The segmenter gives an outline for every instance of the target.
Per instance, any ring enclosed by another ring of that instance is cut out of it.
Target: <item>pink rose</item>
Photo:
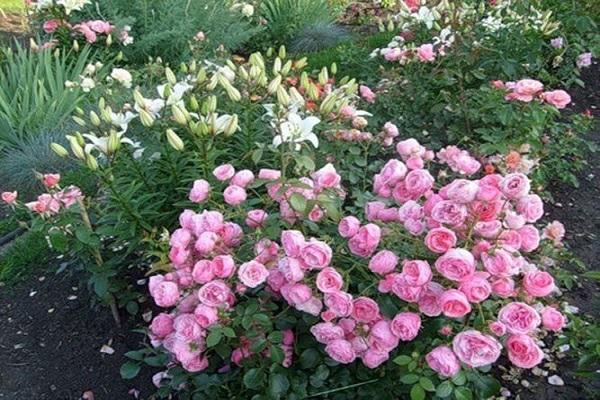
[[[321,323],[314,324],[310,329],[310,331],[318,342],[326,344],[334,340],[342,339],[345,337],[345,333],[341,327],[337,326],[330,322],[325,322]]]
[[[533,223],[540,219],[543,215],[544,211],[543,202],[539,196],[534,194],[530,194],[522,197],[518,200],[516,208],[517,212],[525,218],[527,222]]]
[[[541,312],[542,323],[544,328],[551,331],[557,332],[561,330],[566,324],[566,320],[565,316],[561,313],[554,307],[545,307]]]
[[[479,190],[479,186],[477,182],[472,181],[464,179],[456,179],[444,188],[447,199],[459,203],[464,204],[469,203],[475,200]]]
[[[425,238],[425,244],[428,248],[430,250],[435,253],[441,254],[445,253],[456,245],[457,240],[456,236],[454,232],[444,227],[434,228],[428,232]]]
[[[368,368],[373,369],[378,367],[389,359],[389,353],[385,352],[381,352],[371,349],[367,349],[361,357],[363,364]]]
[[[214,278],[214,273],[212,267],[212,263],[208,260],[200,260],[195,264],[192,272],[192,276],[195,282],[202,284],[212,281]]]
[[[441,200],[434,205],[431,211],[431,218],[436,221],[442,224],[447,224],[453,226],[457,226],[462,224],[465,220],[468,214],[468,210],[463,204],[459,204],[451,201],[445,200]]]
[[[398,346],[399,339],[392,331],[390,322],[385,320],[380,320],[371,327],[367,340],[369,347],[379,352],[389,352]]]
[[[555,244],[559,244],[563,239],[565,234],[565,230],[564,226],[561,222],[557,221],[553,221],[552,223],[549,223],[543,231],[542,238],[547,239],[554,240]]]
[[[295,306],[300,305],[309,301],[312,297],[312,293],[311,288],[304,284],[297,283],[295,284],[288,284],[281,287],[281,293],[285,300],[291,305]]]
[[[396,255],[392,252],[388,250],[382,250],[375,254],[371,259],[369,263],[369,268],[372,272],[384,275],[393,271],[398,263],[398,259]]]
[[[182,362],[182,366],[186,371],[191,372],[199,372],[208,368],[209,364],[208,358],[203,356],[198,356]]]
[[[373,300],[367,297],[359,297],[353,301],[353,307],[352,316],[355,320],[359,322],[363,322],[367,323],[375,320],[379,318],[379,307],[377,303]]]
[[[539,247],[540,237],[538,229],[531,225],[525,225],[517,231],[519,235],[521,240],[521,244],[520,249],[525,252],[531,252],[535,250]]]
[[[337,172],[332,164],[328,163],[323,167],[312,174],[316,189],[333,188],[340,186],[341,178]]]
[[[56,19],[52,19],[52,20],[45,21],[43,24],[43,29],[45,32],[49,34],[55,32],[57,28],[61,25],[61,21]]]
[[[492,288],[490,284],[487,279],[483,276],[481,276],[482,273],[477,273],[471,278],[460,283],[459,290],[465,294],[469,302],[474,303],[479,303],[485,300],[490,296],[492,292]],[[483,273],[483,275],[488,275],[484,273]]]
[[[421,327],[421,319],[419,315],[415,313],[411,312],[402,312],[395,316],[391,323],[391,330],[400,340],[405,341],[410,341],[416,338]]]
[[[240,243],[243,232],[240,226],[234,223],[230,222],[226,222],[221,229],[219,233],[225,245],[231,247],[235,247]]]
[[[429,282],[424,289],[420,294],[418,301],[419,311],[428,316],[433,317],[440,315],[442,311],[440,301],[440,297],[444,291],[444,289],[439,283],[433,282]]]
[[[507,330],[506,325],[505,326],[502,322],[496,321],[489,323],[489,328],[492,333],[499,337],[503,336],[506,334]]]
[[[500,188],[502,192],[507,198],[512,200],[521,198],[528,194],[530,190],[530,184],[529,180],[525,174],[519,173],[512,173],[505,176],[500,183]]]
[[[489,239],[495,239],[501,231],[502,227],[502,223],[496,219],[492,221],[480,221],[475,224],[474,229],[475,234],[484,238]]]
[[[173,326],[175,330],[178,337],[187,341],[193,341],[201,338],[203,334],[203,330],[197,322],[195,316],[192,314],[185,313],[187,314],[181,314],[174,319]]]
[[[335,269],[330,267],[326,267],[319,272],[316,279],[316,283],[317,287],[321,292],[326,293],[336,292],[340,290],[343,286],[343,278]]]
[[[210,184],[205,180],[201,179],[195,181],[191,190],[189,196],[190,201],[197,203],[201,203],[205,201],[208,197],[210,192]]]
[[[154,299],[156,304],[161,307],[171,307],[177,304],[178,300],[179,302],[180,294],[179,289],[176,283],[167,281],[163,281],[158,284],[151,292],[151,294]]]
[[[230,164],[224,164],[217,167],[213,170],[213,174],[217,180],[221,181],[225,181],[230,179],[234,176],[235,172],[235,171],[234,167]]]
[[[9,204],[13,204],[15,203],[18,196],[18,192],[16,191],[12,192],[3,192],[1,195],[2,200],[6,203]]]
[[[465,294],[458,290],[454,289],[449,289],[440,295],[439,301],[443,314],[448,317],[455,318],[460,318],[466,315],[471,312],[471,306]]]
[[[312,296],[309,300],[303,303],[295,305],[295,308],[300,311],[303,311],[314,316],[318,316],[321,312],[323,305],[320,299]]]
[[[410,285],[407,281],[407,276],[403,274],[394,274],[386,275],[386,279],[393,277],[391,285],[391,291],[398,297],[403,300],[407,302],[413,302],[413,303],[418,301],[425,286],[416,286]]]
[[[282,257],[278,263],[278,268],[283,274],[286,280],[290,283],[299,282],[304,278],[304,272],[302,263],[298,259],[291,257]]]
[[[332,255],[332,251],[330,247],[325,243],[321,241],[315,239],[311,239],[305,243],[302,247],[301,254],[301,258],[307,266],[311,269],[321,269],[329,265],[331,261]]]
[[[238,271],[238,277],[243,284],[248,287],[254,288],[265,282],[269,274],[268,271],[264,265],[256,261],[252,260],[241,265]]]
[[[515,285],[514,280],[508,277],[501,277],[493,280],[491,284],[493,293],[501,297],[506,298],[515,295]]]
[[[528,369],[532,368],[541,363],[545,355],[535,342],[530,336],[523,334],[514,334],[509,336],[508,340],[506,342],[506,347],[509,359],[515,366]]]
[[[368,221],[374,221],[380,219],[380,215],[386,208],[386,207],[385,203],[378,201],[374,201],[372,202],[368,202],[365,206],[365,211],[366,217]],[[357,229],[359,228],[358,226]]]
[[[281,242],[284,250],[287,256],[294,257],[299,257],[303,248],[305,243],[305,239],[303,235],[300,231],[292,230],[287,230],[282,232],[281,237]]]
[[[435,265],[437,271],[449,280],[460,282],[468,280],[472,277],[475,271],[475,260],[472,254],[466,250],[462,249],[451,249],[436,260]]]
[[[279,170],[267,169],[260,169],[258,175],[259,179],[270,181],[278,180],[281,176],[281,172]]]
[[[435,60],[435,53],[432,44],[424,44],[417,48],[417,54],[420,61],[425,62],[430,62]]]
[[[360,227],[360,221],[356,217],[348,216],[341,219],[338,226],[338,231],[341,237],[348,238],[354,236],[358,231]]]
[[[229,286],[224,282],[220,280],[214,280],[203,285],[198,291],[198,298],[202,303],[212,307],[220,307],[233,305],[235,298]]]
[[[345,292],[338,291],[334,292],[325,293],[324,302],[328,309],[333,312],[335,316],[340,317],[344,317],[349,316],[352,312],[353,308],[352,295]]]
[[[263,226],[268,217],[268,215],[265,211],[260,209],[255,209],[257,210],[252,210],[247,213],[247,217],[245,221],[247,225],[251,228],[257,228]]]
[[[360,85],[359,89],[360,95],[363,99],[369,103],[374,103],[376,98],[376,95],[372,92],[370,88],[364,85]]]
[[[481,254],[483,264],[486,271],[495,276],[502,277],[506,277],[517,274],[519,270],[511,254],[502,249],[498,249],[492,254],[485,253]]]
[[[513,302],[504,306],[498,313],[498,321],[505,325],[509,333],[520,334],[526,334],[531,332],[539,326],[541,321],[540,317],[536,310],[527,304],[519,302]]]
[[[552,276],[547,272],[537,270],[539,271],[534,271],[525,273],[523,279],[523,286],[526,292],[530,295],[534,297],[543,297],[547,296],[554,291],[555,287],[554,280]]]
[[[98,33],[103,34],[108,34],[112,31],[112,27],[109,22],[104,21],[100,20],[95,20],[91,21],[88,21],[87,24],[92,30]]]
[[[61,177],[60,174],[44,174],[42,179],[44,186],[48,188],[52,188],[56,186],[60,181]]]
[[[163,338],[165,337],[174,331],[173,324],[173,318],[171,315],[164,313],[160,313],[154,318],[151,324],[150,329],[153,335],[157,336],[159,338]]]
[[[446,346],[438,346],[428,353],[425,358],[428,365],[431,369],[435,371],[443,377],[449,378],[458,374],[460,370],[460,363],[456,356],[450,347]]]
[[[571,102],[571,98],[569,94],[563,90],[556,90],[554,91],[543,92],[541,96],[544,101],[554,106],[559,109],[563,109]]]
[[[199,304],[194,310],[194,315],[198,323],[201,327],[205,329],[217,322],[219,318],[218,315],[218,308],[208,306],[204,304]]]
[[[381,229],[376,224],[368,224],[361,227],[357,233],[349,240],[348,245],[352,253],[360,257],[367,257],[371,255],[378,246],[381,235]]]
[[[230,205],[235,206],[242,204],[246,200],[247,196],[245,189],[239,186],[234,185],[230,185],[225,189],[223,193],[225,202]]]
[[[334,360],[342,364],[347,364],[352,363],[356,359],[356,355],[352,347],[351,343],[345,340],[341,339],[330,341],[325,348],[326,353]]]
[[[409,172],[406,176],[404,181],[405,189],[409,195],[411,199],[416,200],[427,192],[433,187],[434,179],[428,171],[423,169],[417,169]]]
[[[205,255],[211,253],[214,249],[217,242],[219,238],[217,234],[213,232],[207,231],[201,233],[196,241],[194,245],[195,250],[199,252],[200,254]]]
[[[211,263],[211,269],[216,277],[224,279],[229,278],[232,276],[235,270],[235,263],[233,259],[230,255],[219,255],[214,258]]]
[[[417,260],[403,260],[402,274],[406,283],[411,286],[422,286],[426,284],[431,281],[432,277],[432,272],[430,267],[427,261]]]
[[[460,333],[453,339],[452,347],[455,354],[462,362],[472,368],[482,367],[493,363],[499,358],[502,347],[498,341],[489,335],[485,335],[478,331],[474,330],[468,330]]]
[[[254,174],[249,170],[245,169],[238,172],[234,175],[232,179],[231,184],[245,188],[247,186],[254,181]]]
[[[540,93],[543,89],[543,84],[536,80],[528,79],[524,79],[517,82],[514,88],[514,92],[518,95],[518,100],[528,102],[532,100],[534,96]]]

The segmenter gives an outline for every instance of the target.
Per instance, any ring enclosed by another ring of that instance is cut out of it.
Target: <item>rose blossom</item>
[[[484,273],[476,273],[473,277],[460,283],[459,290],[465,294],[469,302],[475,303],[479,303],[487,299],[491,295],[492,287],[484,275],[488,275]]]
[[[352,316],[356,321],[361,322],[365,322],[367,323],[377,319],[379,316],[379,307],[377,303],[373,300],[367,297],[359,297],[353,301],[353,307]]]
[[[199,325],[203,328],[207,328],[217,322],[219,318],[218,315],[218,308],[208,306],[204,304],[199,304],[194,310],[194,315]]]
[[[571,102],[571,98],[569,94],[563,90],[555,90],[553,91],[543,92],[541,96],[544,101],[554,106],[558,109],[563,109]]]
[[[234,296],[229,286],[224,282],[220,280],[214,280],[203,285],[198,291],[198,297],[202,303],[212,307],[222,307],[225,305],[232,305],[234,301]]]
[[[224,190],[223,194],[225,202],[230,205],[235,206],[242,204],[246,200],[247,196],[245,189],[239,186],[234,185],[230,185]]]
[[[257,210],[252,210],[247,213],[247,217],[245,221],[247,225],[251,228],[257,228],[263,226],[268,217],[268,215],[265,211],[260,209],[255,209]]]
[[[368,368],[372,369],[376,368],[389,359],[389,353],[385,352],[381,352],[371,349],[367,349],[361,357],[363,364]]]
[[[507,277],[518,273],[519,269],[510,253],[502,249],[498,249],[493,254],[483,253],[481,256],[484,267],[486,271],[495,276],[502,277]]]
[[[369,257],[377,247],[381,236],[381,229],[376,224],[368,224],[361,227],[357,233],[348,241],[348,245],[352,253],[360,257]]]
[[[201,203],[205,201],[208,197],[210,190],[210,186],[207,181],[203,179],[199,179],[194,182],[192,190],[190,191],[189,198],[191,202],[197,203]]]
[[[392,252],[388,250],[382,250],[375,254],[371,259],[369,263],[369,268],[372,272],[384,275],[393,271],[398,263],[398,257]]]
[[[430,250],[435,253],[441,254],[445,253],[456,245],[457,240],[456,236],[454,232],[448,229],[443,227],[438,227],[430,230],[427,234],[425,238],[425,244],[428,248]]]
[[[341,237],[348,238],[354,236],[358,231],[360,227],[360,221],[356,217],[352,216],[348,216],[341,219],[338,226],[338,231]]]
[[[566,320],[565,316],[561,313],[554,307],[545,307],[541,312],[542,323],[544,328],[556,332],[560,331],[566,324]]]
[[[541,323],[540,317],[536,310],[527,304],[519,302],[513,302],[504,306],[498,313],[498,321],[505,325],[509,333],[522,334],[526,334],[536,329]]]
[[[525,174],[519,173],[513,173],[505,176],[500,183],[500,187],[502,192],[507,198],[512,199],[518,199],[526,195],[530,190],[530,185],[529,180]]]
[[[231,184],[239,186],[244,188],[248,185],[254,181],[254,175],[252,171],[246,169],[244,170],[238,171],[233,177],[231,181]]]
[[[466,315],[471,312],[471,306],[465,294],[458,290],[454,289],[449,289],[440,295],[439,301],[442,311],[445,316],[453,318],[460,318]]]
[[[44,174],[42,179],[43,183],[46,188],[52,188],[56,186],[60,182],[61,176],[60,174]]]
[[[3,192],[1,196],[2,199],[5,203],[10,204],[14,204],[17,198],[18,194],[17,190],[13,192]]]
[[[376,96],[369,87],[368,87],[364,85],[360,85],[359,89],[360,95],[363,99],[369,103],[374,103],[376,98]]]
[[[497,321],[496,321],[489,323],[489,328],[492,333],[499,337],[503,336],[506,334],[507,330],[506,326],[501,322]]]
[[[539,231],[532,225],[525,225],[517,231],[520,237],[521,244],[520,249],[525,252],[531,252],[539,247],[540,239]]]
[[[514,280],[508,277],[501,277],[497,278],[491,282],[492,290],[493,293],[501,297],[506,298],[514,295],[515,291],[515,287]]]
[[[421,327],[421,319],[419,315],[415,313],[411,312],[402,312],[395,316],[391,323],[391,330],[400,340],[405,341],[410,341],[416,338]]]
[[[452,347],[455,354],[462,362],[472,368],[482,367],[493,363],[499,358],[502,347],[498,341],[489,335],[485,335],[478,331],[474,330],[468,330],[460,333],[453,339]]]
[[[539,364],[544,359],[544,354],[535,342],[530,336],[523,334],[514,334],[509,336],[508,340],[506,342],[506,347],[509,359],[515,366],[528,369],[532,368]]]
[[[432,278],[432,272],[430,267],[427,261],[417,260],[404,260],[403,263],[402,274],[406,283],[411,286],[422,286],[428,283]]]
[[[324,302],[328,309],[332,311],[336,316],[340,317],[344,317],[348,316],[352,313],[353,307],[352,295],[348,293],[340,291],[325,293],[324,298]]]
[[[339,187],[341,180],[340,176],[335,169],[335,168],[330,162],[323,167],[312,174],[316,189],[331,188]]]
[[[309,301],[312,297],[312,291],[310,287],[304,284],[298,283],[293,284],[287,284],[281,287],[281,294],[284,298],[290,305],[297,306],[305,303]]]
[[[326,344],[334,340],[343,339],[345,335],[343,330],[341,327],[337,326],[330,322],[324,322],[313,325],[310,329],[310,331],[318,342]]]
[[[301,258],[308,267],[312,269],[321,269],[329,265],[331,261],[332,255],[332,251],[329,245],[321,241],[315,239],[311,239],[305,243],[302,247],[301,254]]]
[[[154,299],[156,304],[161,307],[170,307],[176,305],[180,297],[179,289],[176,283],[167,281],[162,281],[151,290],[151,294]]]
[[[424,44],[417,48],[417,54],[420,61],[425,62],[430,62],[435,60],[435,53],[432,44]]]
[[[231,277],[235,270],[235,264],[233,258],[229,255],[219,255],[214,258],[211,263],[211,269],[216,277],[225,279]]]
[[[429,282],[421,292],[418,301],[419,311],[428,316],[433,317],[440,315],[442,311],[441,306],[439,299],[441,295],[444,291],[444,289],[439,283],[433,282]]]
[[[281,243],[285,252],[287,256],[294,257],[299,257],[302,249],[305,243],[305,239],[303,235],[300,231],[292,230],[287,230],[282,232],[281,237]]]
[[[531,195],[527,195],[520,198],[517,203],[516,210],[520,214],[525,218],[527,222],[533,223],[540,219],[543,215],[544,211],[543,206],[543,202],[538,195],[533,194]]]
[[[334,360],[342,364],[347,364],[352,363],[356,359],[356,355],[352,347],[351,343],[345,340],[341,339],[337,339],[329,342],[325,348],[326,353]]]
[[[235,171],[234,167],[230,164],[224,164],[217,167],[213,170],[213,176],[220,181],[225,181],[230,179],[234,176],[235,172]]]
[[[465,220],[468,214],[468,211],[465,205],[446,200],[441,200],[434,205],[431,211],[431,218],[441,224],[447,224],[453,226],[457,226],[462,224]]]
[[[173,332],[173,322],[174,318],[170,315],[165,313],[160,313],[154,318],[151,324],[150,329],[152,334],[160,338],[163,338]]]
[[[577,58],[577,59],[576,63],[579,68],[588,67],[591,65],[592,61],[592,53],[590,52],[580,54]]]
[[[554,280],[552,276],[547,272],[538,270],[536,271],[528,272],[524,274],[523,281],[523,286],[526,292],[530,295],[534,297],[544,297],[548,295],[554,291],[555,287]]]
[[[451,249],[436,260],[435,265],[437,271],[449,280],[460,282],[470,279],[473,275],[475,271],[475,261],[473,255],[465,249]]]
[[[317,287],[321,292],[326,293],[337,292],[342,288],[343,284],[343,278],[335,269],[330,267],[326,267],[319,272],[316,279],[316,283]]]
[[[428,353],[425,358],[428,366],[443,377],[449,378],[458,374],[460,370],[460,363],[456,356],[450,347],[446,346],[438,346]]]
[[[379,352],[388,352],[392,350],[398,346],[399,339],[394,334],[391,329],[390,322],[386,320],[379,320],[370,328],[369,333],[367,340],[369,347]]]
[[[553,221],[552,223],[549,223],[543,231],[542,238],[547,239],[553,240],[557,244],[561,242],[565,234],[565,230],[564,226],[561,222],[557,221]]]
[[[251,288],[254,288],[265,282],[267,277],[268,277],[269,273],[264,265],[256,261],[250,261],[241,265],[238,271],[238,276],[241,282],[245,285]]]

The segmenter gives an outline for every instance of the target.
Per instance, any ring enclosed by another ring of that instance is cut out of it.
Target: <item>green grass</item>
[[[42,233],[30,231],[16,239],[4,253],[0,255],[0,281],[9,284],[22,280],[30,276],[36,271],[46,270],[48,262],[52,255],[48,248],[46,240]]]
[[[0,9],[5,12],[20,12],[24,10],[24,1],[22,0],[0,0]]]

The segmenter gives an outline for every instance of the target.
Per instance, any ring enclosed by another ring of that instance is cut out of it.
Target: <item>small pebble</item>
[[[560,386],[564,386],[564,382],[563,379],[556,375],[551,375],[553,376],[548,377],[548,382],[552,385]]]
[[[530,387],[530,382],[526,380],[522,380],[520,383],[523,387],[527,388]]]

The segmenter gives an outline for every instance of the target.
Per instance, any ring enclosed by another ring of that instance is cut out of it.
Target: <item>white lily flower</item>
[[[68,16],[72,11],[80,11],[83,7],[84,6],[88,4],[92,4],[90,0],[57,0],[57,4],[61,5],[65,8],[65,12]]]
[[[432,28],[435,21],[435,17],[432,12],[429,8],[423,6],[419,10],[415,17],[415,19],[426,25],[428,29]]]
[[[90,154],[92,150],[96,149],[104,154],[108,154],[108,144],[109,136],[98,137],[94,135],[90,134],[83,134],[84,137],[88,139],[91,143],[86,144],[84,149],[87,154]],[[122,138],[123,132],[117,133],[120,143],[128,144],[134,146],[136,145],[130,138]]]
[[[308,141],[316,148],[318,148],[318,137],[312,131],[315,126],[321,122],[319,118],[312,116],[303,119],[297,114],[291,112],[288,116],[286,121],[279,125],[281,134],[274,137],[273,144],[276,148],[283,143],[295,143],[295,150],[299,150],[303,141]]]
[[[127,132],[128,124],[138,115],[128,111],[124,113],[115,113],[111,111],[111,120],[112,124],[121,128],[121,133]]]
[[[193,88],[193,86],[186,82],[178,82],[173,86],[172,91],[166,102],[167,105],[172,105],[181,103],[184,94],[189,90]],[[157,86],[157,91],[161,98],[164,98],[165,84]]]
[[[144,103],[143,108],[154,117],[158,117],[165,105],[165,101],[159,98],[157,99],[148,99],[144,98]],[[141,111],[141,107],[136,103],[134,109],[139,112]]]

